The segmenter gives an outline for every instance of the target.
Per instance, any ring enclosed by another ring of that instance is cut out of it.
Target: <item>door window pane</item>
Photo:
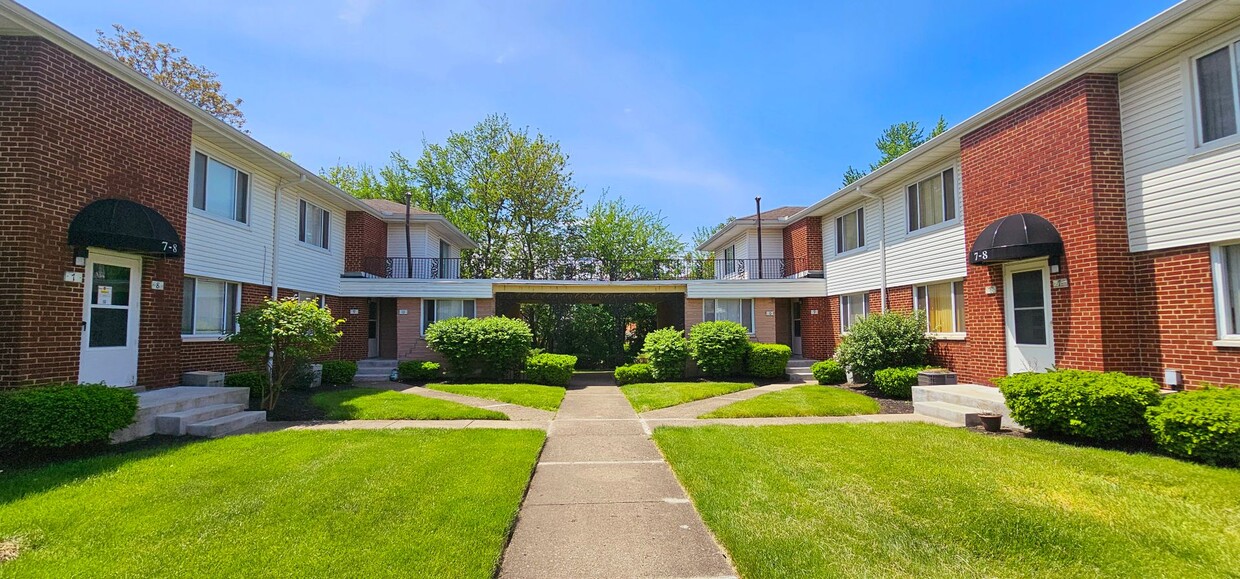
[[[1204,143],[1235,134],[1237,129],[1234,88],[1232,74],[1231,47],[1225,47],[1198,59],[1197,64],[1197,78],[1202,136],[1200,140]]]
[[[1044,304],[1044,290],[1041,270],[1034,270],[1025,272],[1013,273],[1012,280],[1013,304],[1015,308],[1041,308]]]
[[[1043,345],[1047,344],[1046,335],[1045,309],[1040,308],[1019,310],[1014,311],[1015,337],[1016,343],[1030,345]]]
[[[91,307],[90,312],[90,326],[89,347],[122,347],[127,345],[127,329],[129,312],[128,308]]]
[[[130,268],[104,264],[93,264],[91,301],[92,305],[129,306]]]

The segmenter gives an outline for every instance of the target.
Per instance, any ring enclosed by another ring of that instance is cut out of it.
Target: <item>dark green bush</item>
[[[641,383],[650,383],[655,381],[652,367],[649,364],[639,363],[624,366],[620,366],[615,369],[614,374],[615,380],[618,385],[622,385]]]
[[[1151,406],[1145,413],[1154,441],[1165,452],[1174,456],[1220,466],[1240,466],[1240,388],[1208,388],[1204,390],[1182,392],[1166,396],[1159,405]]]
[[[845,383],[847,379],[846,373],[842,365],[834,359],[817,362],[811,368],[811,372],[820,385],[836,385]]]
[[[852,324],[848,332],[843,338],[837,352],[836,358],[846,369],[851,371],[855,382],[868,383],[877,371],[886,368],[925,366],[932,339],[926,335],[926,321],[921,311],[911,314],[892,312],[868,315]]]
[[[787,374],[787,364],[792,354],[791,347],[781,344],[750,343],[748,355],[746,359],[746,371],[748,375],[759,378],[784,378]]]
[[[749,342],[748,331],[740,324],[730,321],[712,321],[696,324],[690,329],[689,336],[690,354],[705,375],[713,377],[733,376],[739,373],[749,351]]]
[[[261,399],[266,396],[269,383],[267,373],[256,371],[244,371],[238,372],[227,373],[225,377],[225,385],[229,387],[238,387],[250,389],[250,397]]]
[[[665,328],[649,332],[645,339],[642,353],[648,357],[654,379],[660,381],[668,381],[678,379],[684,376],[685,365],[689,355],[689,345],[682,331],[671,328]]]
[[[572,376],[577,360],[576,356],[559,354],[542,353],[528,358],[525,365],[525,376],[528,381],[537,384],[556,386],[566,386]]]
[[[59,384],[3,391],[0,391],[0,448],[31,449],[48,449],[69,447],[107,441],[111,433],[133,424],[138,404],[137,397],[131,390],[96,384]]]
[[[331,360],[322,363],[322,383],[326,385],[345,385],[351,383],[358,370],[358,363],[346,360]]]
[[[441,368],[440,364],[436,362],[412,360],[407,360],[399,363],[397,369],[398,376],[401,382],[419,383],[423,383],[438,379],[441,375]]]
[[[1105,373],[1075,370],[1058,370],[1045,373],[1023,373],[1001,378],[996,381],[1005,399],[1013,420],[1037,433],[1065,436],[1101,442],[1115,442],[1140,438],[1149,432],[1145,414],[1147,408],[1159,402],[1159,386],[1150,379],[1130,376],[1116,372]]]
[[[884,394],[893,398],[904,399],[910,399],[912,394],[911,389],[918,383],[918,373],[925,367],[919,366],[907,367],[886,368],[876,371],[870,384]]]
[[[479,372],[487,379],[505,379],[514,377],[523,367],[531,349],[533,336],[530,327],[525,321],[501,316],[492,316],[483,318],[453,318],[433,323],[427,328],[425,338],[429,347],[444,356],[454,377],[461,378]]]

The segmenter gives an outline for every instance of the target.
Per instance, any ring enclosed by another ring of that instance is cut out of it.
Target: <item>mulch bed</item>
[[[845,383],[838,386],[839,387],[874,399],[880,404],[880,410],[879,414],[908,414],[913,413],[913,403],[909,400],[896,399],[888,396],[875,388],[870,388],[868,385],[862,384]]]
[[[278,399],[274,410],[268,410],[267,421],[302,421],[327,420],[326,411],[314,405],[310,400],[312,396],[319,393],[350,389],[360,386],[351,384],[342,386],[328,386],[307,390],[287,390],[281,393]],[[252,397],[249,402],[251,410],[261,410],[258,399]]]

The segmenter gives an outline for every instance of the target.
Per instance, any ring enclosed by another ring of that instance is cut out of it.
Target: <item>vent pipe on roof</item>
[[[757,262],[758,278],[763,279],[762,243],[762,230],[761,226],[762,222],[761,213],[761,197],[755,197],[756,208],[757,236]]]

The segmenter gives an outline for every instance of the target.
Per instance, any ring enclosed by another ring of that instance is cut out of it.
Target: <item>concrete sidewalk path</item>
[[[402,393],[415,395],[459,403],[464,405],[502,412],[508,416],[511,421],[523,421],[548,422],[555,416],[555,412],[494,400],[458,394],[431,389],[426,387],[417,386],[398,390]]]
[[[811,384],[807,382],[787,382],[756,387],[727,394],[681,404],[674,406],[648,411],[640,415],[642,419],[652,420],[675,419],[695,419],[699,416],[735,402],[751,399],[761,395]]]
[[[505,552],[500,573],[501,578],[674,577],[733,577],[737,575],[645,430],[641,421],[608,373],[576,373],[563,403],[548,431],[548,439],[520,512],[512,538]]]

